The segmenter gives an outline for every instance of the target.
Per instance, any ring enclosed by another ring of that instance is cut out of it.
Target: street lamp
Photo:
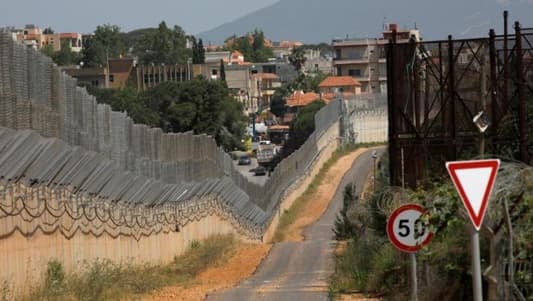
[[[373,186],[374,194],[376,191],[376,161],[378,156],[376,151],[375,149],[372,153],[373,163]]]

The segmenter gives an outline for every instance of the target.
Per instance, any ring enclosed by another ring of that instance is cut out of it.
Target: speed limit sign
[[[387,224],[387,232],[389,239],[393,245],[401,251],[413,253],[419,250],[431,240],[432,236],[428,226],[421,218],[424,211],[423,207],[417,204],[406,204],[396,209],[389,218]]]

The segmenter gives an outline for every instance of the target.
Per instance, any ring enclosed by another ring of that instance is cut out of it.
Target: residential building
[[[286,125],[290,124],[294,119],[298,113],[301,108],[306,106],[315,101],[320,100],[320,95],[316,93],[312,92],[305,92],[301,90],[293,92],[293,94],[286,98],[286,111],[283,117],[282,123]]]
[[[304,55],[306,59],[303,68],[307,73],[320,71],[325,74],[332,74],[332,58],[330,55],[321,53],[321,51],[317,49],[306,49]]]
[[[107,68],[102,67],[90,68],[81,68],[78,66],[73,67],[63,67],[62,70],[67,74],[72,77],[77,79],[78,83],[87,86],[102,88],[109,88],[109,74]]]
[[[276,61],[271,61],[263,63],[254,63],[252,67],[259,73],[272,73],[278,76],[281,83],[286,83],[292,81],[298,77],[298,73],[294,67],[294,66],[287,62],[283,60],[274,60]]]
[[[298,41],[283,41],[279,42],[272,42],[272,49],[275,57],[279,59],[283,59],[287,60],[288,56],[292,53],[293,49],[297,48],[304,45],[302,42]]]
[[[205,53],[205,63],[208,64],[220,64],[221,59],[227,63],[228,59],[231,55],[231,51],[209,51]]]
[[[413,38],[417,41],[421,38],[418,29],[400,30],[396,24],[389,24],[383,32],[381,38],[353,39],[339,39],[333,40],[334,54],[333,65],[337,76],[350,76],[361,82],[361,93],[386,93],[387,89],[386,55],[385,50],[385,46],[392,37],[392,32],[396,30],[397,36],[397,41],[402,42]]]
[[[163,82],[172,81],[176,82],[189,80],[195,77],[193,73],[193,66],[189,64],[185,65],[146,65],[136,66],[135,71],[133,73],[133,81],[139,91],[143,91],[153,87]],[[201,68],[197,68],[198,75],[203,74]]]
[[[257,79],[253,77],[252,67],[249,65],[226,65],[225,67],[226,81],[230,94],[236,99],[243,104],[243,109],[245,114],[249,114],[259,112],[261,111],[263,106],[261,104],[262,97],[260,89],[260,83]]]
[[[350,76],[329,76],[323,81],[319,85],[321,98],[329,102],[330,101],[339,95],[341,95],[345,98],[350,98],[356,95],[361,95],[361,83],[352,77]]]
[[[259,88],[259,95],[260,99],[259,110],[264,110],[269,108],[276,88],[280,88],[281,84],[277,75],[272,73],[253,73],[252,78]]]
[[[82,35],[79,33],[58,33],[46,34],[37,26],[30,24],[23,29],[13,29],[12,31],[16,40],[23,42],[27,46],[36,49],[40,49],[44,47],[51,46],[54,51],[61,51],[61,42],[67,42],[71,49],[71,51],[79,53],[82,49]]]
[[[128,81],[129,81],[135,68],[136,63],[133,58],[127,57],[128,58],[108,59],[109,75],[108,80],[110,88],[119,89],[124,88],[128,85]]]
[[[61,47],[61,42],[65,42],[66,41],[69,45],[71,49],[72,52],[74,52],[78,53],[82,51],[82,34],[80,33],[60,33],[59,36],[60,43],[59,46],[59,51]]]
[[[272,125],[268,127],[267,134],[269,140],[273,143],[277,145],[282,145],[288,140],[289,134],[289,129],[290,129],[288,125]]]

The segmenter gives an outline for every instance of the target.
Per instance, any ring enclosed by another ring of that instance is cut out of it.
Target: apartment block
[[[334,55],[333,66],[337,76],[350,76],[357,80],[361,85],[361,93],[386,93],[387,89],[387,80],[386,55],[385,46],[392,37],[392,32],[396,30],[398,42],[407,41],[412,37],[416,42],[421,38],[418,29],[400,30],[396,24],[389,24],[383,32],[381,37],[377,38],[355,39],[335,39],[332,43],[334,50]]]

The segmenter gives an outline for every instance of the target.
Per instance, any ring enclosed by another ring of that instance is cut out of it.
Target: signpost
[[[474,226],[474,230],[471,237],[472,247],[472,264],[474,299],[476,301],[482,301],[483,298],[482,293],[481,268],[480,261],[479,238],[479,230],[483,222],[489,199],[497,174],[498,169],[501,161],[493,158],[488,160],[464,161],[447,162],[446,167]]]
[[[387,224],[387,234],[392,244],[401,251],[410,253],[411,264],[412,290],[412,300],[417,300],[417,292],[416,257],[415,252],[419,250],[430,242],[432,234],[429,230],[425,221],[421,219],[424,212],[424,208],[417,204],[406,204],[396,209],[389,218]]]

